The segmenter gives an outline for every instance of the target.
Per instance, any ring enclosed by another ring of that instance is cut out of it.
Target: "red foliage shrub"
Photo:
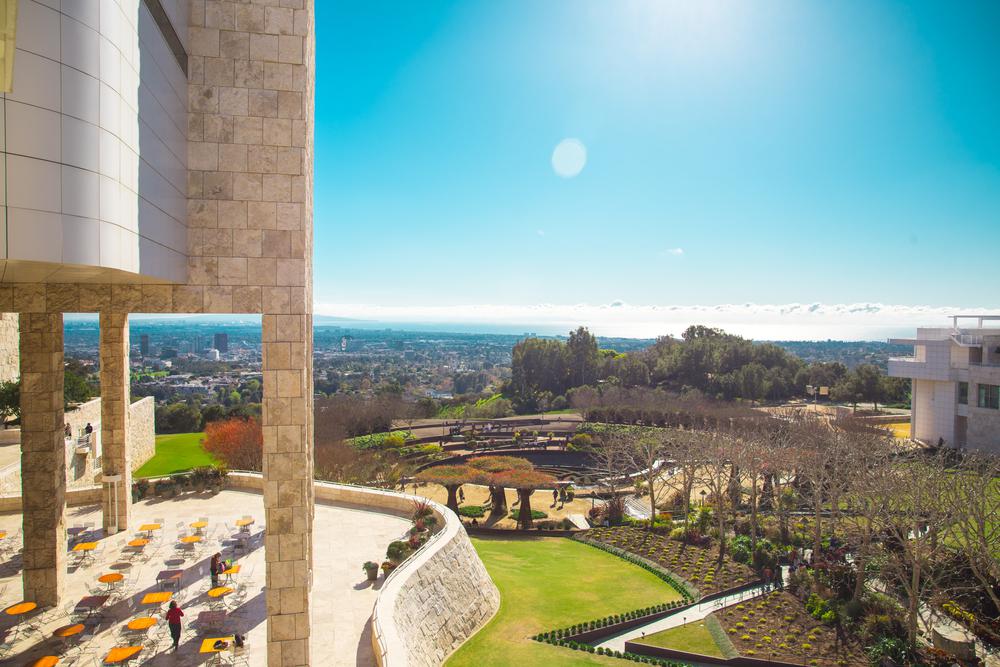
[[[232,418],[208,423],[205,430],[204,449],[225,464],[229,469],[262,471],[262,430],[260,420],[256,418]]]

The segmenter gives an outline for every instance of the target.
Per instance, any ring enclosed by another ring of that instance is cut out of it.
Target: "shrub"
[[[224,462],[229,469],[262,471],[263,436],[260,420],[254,417],[245,418],[237,417],[208,423],[205,428],[204,449],[218,459]]]
[[[405,542],[399,541],[397,540],[390,543],[387,549],[386,556],[388,560],[394,563],[398,563],[405,559],[410,551],[409,545]]]
[[[532,509],[531,514],[532,520],[539,520],[547,518],[547,513],[540,511]],[[516,520],[519,518],[520,511],[519,509],[515,509],[511,511],[509,518]]]
[[[470,518],[480,518],[484,517],[486,513],[486,509],[484,506],[474,505],[466,505],[464,506],[460,506],[458,512],[459,516]]]

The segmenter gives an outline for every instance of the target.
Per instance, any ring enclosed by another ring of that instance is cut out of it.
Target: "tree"
[[[532,469],[530,470],[508,470],[497,474],[493,476],[494,483],[501,486],[516,489],[519,499],[520,505],[517,523],[520,529],[529,529],[533,527],[533,520],[531,515],[530,498],[536,489],[554,488],[556,481],[554,477]]]
[[[582,326],[570,333],[566,348],[568,359],[568,366],[573,381],[572,386],[590,385],[596,379],[598,362],[598,347],[596,339],[586,328]]]
[[[700,459],[698,452],[700,448],[700,440],[689,431],[673,429],[667,439],[666,456],[671,459],[674,467],[673,474],[661,476],[663,485],[676,493],[680,493],[682,499],[685,533],[689,527],[689,517],[691,510],[691,496],[698,474]]]
[[[993,456],[976,453],[967,454],[960,468],[954,471],[951,485],[947,497],[954,516],[954,527],[957,541],[973,575],[996,609],[1000,612],[1000,560],[997,556],[1000,545],[1000,460]]]
[[[174,403],[169,405],[157,407],[155,413],[155,424],[157,433],[187,433],[200,431],[202,424],[201,412],[197,406],[186,403]]]
[[[224,462],[228,468],[239,470],[262,471],[263,455],[263,439],[261,423],[257,418],[233,418],[212,422],[206,426],[203,448],[218,459]]]
[[[447,507],[457,514],[458,510],[457,492],[461,486],[474,480],[479,476],[479,472],[465,465],[442,465],[432,467],[419,472],[415,477],[417,481],[425,483],[434,483],[443,486],[447,492]]]
[[[13,381],[5,381],[0,384],[0,416],[5,429],[8,421],[12,418],[19,418],[20,414],[20,379]]]
[[[533,468],[532,464],[525,459],[508,456],[485,456],[473,458],[468,461],[468,466],[483,473],[483,481],[488,485],[491,498],[491,516],[505,516],[507,512],[505,489],[496,476],[496,474],[512,470],[529,470]]]
[[[637,429],[625,427],[614,429],[609,435],[610,444],[605,445],[621,449],[627,470],[635,471],[644,481],[649,493],[650,511],[649,528],[652,529],[657,513],[657,506],[664,500],[669,487],[659,483],[661,475],[661,466],[667,457],[668,443],[664,432],[658,429]]]
[[[92,386],[88,383],[85,377],[69,369],[64,372],[64,402],[66,407],[72,404],[78,404],[86,402],[93,398],[94,394]]]
[[[878,367],[871,364],[862,364],[855,368],[853,374],[857,393],[861,396],[862,400],[868,401],[873,403],[874,412],[878,412],[878,403],[882,401],[885,393],[882,374]]]
[[[719,546],[718,563],[722,563],[725,556],[728,521],[730,510],[730,477],[734,450],[732,434],[718,430],[698,432],[702,445],[701,450],[700,481],[709,490],[709,500],[717,526]]]

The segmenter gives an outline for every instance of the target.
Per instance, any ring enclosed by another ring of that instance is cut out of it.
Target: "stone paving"
[[[241,632],[248,636],[246,662],[226,653],[220,655],[223,664],[266,665],[263,526],[264,508],[261,494],[225,490],[217,495],[191,494],[168,500],[155,499],[134,505],[131,531],[100,540],[93,562],[76,565],[77,553],[67,553],[66,593],[63,604],[27,619],[38,629],[15,628],[14,619],[0,611],[0,664],[25,664],[45,654],[81,657],[76,663],[63,660],[58,664],[97,664],[114,645],[141,644],[145,647],[134,664],[163,665],[208,665],[216,656],[198,653],[203,638]],[[367,625],[382,579],[373,586],[367,582],[361,566],[365,560],[382,561],[388,543],[403,536],[411,525],[407,519],[363,509],[316,503],[312,602],[311,656],[317,665],[374,665]],[[183,569],[178,592],[173,595],[185,612],[185,628],[179,650],[173,654],[161,609],[155,628],[138,641],[125,641],[121,631],[129,620],[147,614],[136,603],[145,593],[160,590],[155,578],[161,570]],[[222,633],[204,632],[196,623],[200,612],[209,610],[209,559],[216,551],[240,564],[241,572],[233,577]],[[113,571],[123,573],[125,590],[114,595],[99,612],[84,620],[86,628],[77,648],[66,652],[52,632],[71,623],[69,614],[83,597],[106,588],[97,578]],[[22,601],[20,555],[0,552],[0,610]],[[127,542],[135,538],[140,524],[163,518],[165,524],[142,557],[131,558],[125,555]],[[66,524],[68,528],[91,523],[100,534],[101,518],[98,506],[66,508]],[[207,516],[209,524],[193,554],[179,554],[177,546],[180,532],[194,533],[189,524]],[[0,531],[6,531],[0,549],[20,546],[21,515],[0,514]],[[256,519],[241,549],[232,537],[240,533],[234,522],[245,514]]]

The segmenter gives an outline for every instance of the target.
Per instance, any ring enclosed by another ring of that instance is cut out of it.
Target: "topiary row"
[[[564,628],[545,632],[534,637],[540,641],[544,641],[549,638],[558,639],[565,639],[586,632],[612,626],[627,621],[643,618],[647,616],[677,608],[682,606],[686,603],[674,601],[618,614],[610,615],[603,618],[577,624]]]
[[[541,642],[594,654],[629,660],[644,664],[655,665],[662,667],[691,667],[689,663],[646,656],[599,647],[584,643],[553,638],[543,638],[543,635],[537,635],[532,639]]]
[[[597,541],[590,540],[578,534],[574,539],[619,557],[650,572],[675,589],[681,595],[686,603],[694,602],[696,598],[683,583],[679,582],[676,578],[656,565],[625,550]]]

